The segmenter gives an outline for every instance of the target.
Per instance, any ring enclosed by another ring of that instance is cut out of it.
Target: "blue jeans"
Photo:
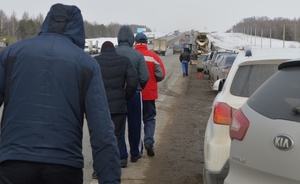
[[[156,118],[155,120],[156,114],[156,109],[155,100],[151,100],[149,101],[143,101],[143,113],[144,131],[144,142],[145,146],[147,144],[151,146],[153,146],[154,142],[154,137],[156,122]]]
[[[182,72],[184,75],[188,75],[188,61],[182,61]]]

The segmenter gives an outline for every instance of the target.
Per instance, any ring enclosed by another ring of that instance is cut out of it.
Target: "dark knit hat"
[[[112,42],[108,41],[106,41],[102,44],[101,49],[101,53],[103,50],[103,49],[107,48],[111,48],[115,49],[115,48]]]
[[[137,33],[135,37],[135,41],[139,43],[142,43],[147,41],[148,40],[147,36],[143,33]]]

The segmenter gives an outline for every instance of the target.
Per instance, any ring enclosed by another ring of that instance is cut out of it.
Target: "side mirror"
[[[216,80],[213,85],[213,91],[218,92],[222,91],[223,86],[225,82],[225,79],[223,78]]]

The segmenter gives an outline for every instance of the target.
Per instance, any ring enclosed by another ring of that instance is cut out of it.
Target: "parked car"
[[[212,82],[213,84],[215,81],[215,79],[213,77],[217,71],[218,66],[220,62],[224,59],[225,59],[225,56],[233,54],[237,54],[234,52],[229,51],[227,52],[218,52],[220,53],[216,54],[215,61],[211,63],[210,67],[209,71],[210,70],[208,79],[213,81]]]
[[[197,72],[201,72],[204,71],[205,63],[207,60],[208,58],[209,60],[210,53],[206,53],[208,54],[201,54],[199,58],[197,60]]]
[[[233,53],[233,54],[226,55],[222,55],[222,57],[214,63],[215,65],[215,66],[211,75],[211,84],[213,87],[214,82],[219,79],[224,78],[226,78],[229,71],[237,55],[238,54]]]
[[[300,77],[300,59],[282,63],[278,68],[279,70],[272,76],[259,88],[255,92],[233,116],[233,120],[230,126],[230,136],[232,140],[231,144],[230,159],[230,168],[229,173],[225,181],[226,184],[237,184],[242,183],[247,184],[258,183],[287,184],[300,184],[300,178],[299,172],[300,168],[299,160],[300,146],[300,138],[299,134],[300,124],[300,84],[298,80]]]
[[[174,44],[173,47],[173,54],[179,53],[179,54],[183,52],[183,46],[180,44]]]
[[[229,53],[234,53],[234,51],[223,49],[218,49],[220,50],[216,50],[213,54],[211,58],[210,62],[207,66],[208,76],[209,81],[211,78],[211,73],[210,69],[211,70],[213,66],[213,62],[214,64],[216,60],[217,61],[218,57],[220,57],[219,54],[226,53],[224,54]]]
[[[227,56],[225,60],[222,60],[224,61],[220,63],[219,68],[218,74],[217,76],[217,80],[223,78],[225,78],[226,79],[231,67],[233,63],[236,58],[237,54],[235,54]]]
[[[206,62],[205,61],[204,72],[203,73],[208,75],[209,73],[209,69],[208,68],[210,64],[211,66],[211,60],[213,55],[215,51],[212,51],[210,54],[210,55]]]
[[[226,79],[219,79],[214,84],[214,90],[219,92],[213,101],[211,113],[208,120],[205,132],[204,141],[204,159],[203,178],[204,184],[220,184],[224,182],[229,170],[229,156],[231,140],[229,133],[229,126],[231,122],[233,113],[244,104],[244,103],[253,93],[256,89],[276,72],[279,64],[294,58],[300,58],[300,53],[298,48],[270,48],[268,49],[245,49],[239,52],[230,70]],[[269,105],[266,110],[273,108],[278,103],[274,102],[274,104]],[[250,154],[261,156],[256,152],[259,150],[254,149]],[[242,155],[235,154],[236,159],[243,159]],[[275,92],[270,91],[270,95]],[[244,173],[240,175],[245,175],[249,173]],[[298,77],[293,79],[297,81]],[[282,83],[277,82],[277,85]],[[268,95],[264,97],[270,97]]]
[[[210,59],[208,58],[205,62],[204,67],[203,74],[208,74],[207,66],[209,65]]]

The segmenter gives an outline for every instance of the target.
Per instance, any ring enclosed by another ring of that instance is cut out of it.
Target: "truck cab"
[[[84,51],[90,55],[92,54],[92,45],[91,41],[87,41],[86,40],[85,45]]]
[[[155,34],[148,34],[147,36],[148,40],[148,44],[151,45],[152,45],[155,38]]]

